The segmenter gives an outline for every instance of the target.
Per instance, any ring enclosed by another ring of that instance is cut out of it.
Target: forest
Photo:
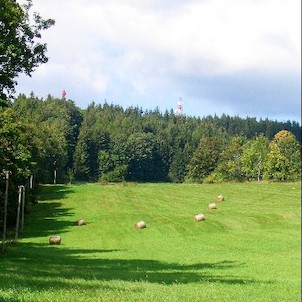
[[[193,117],[184,115],[178,116],[172,110],[161,113],[158,108],[144,112],[140,107],[130,107],[125,109],[118,105],[105,103],[101,104],[92,103],[85,109],[79,109],[72,100],[58,99],[49,95],[46,99],[38,98],[33,93],[28,97],[21,94],[9,106],[0,108],[0,165],[1,169],[0,188],[0,199],[3,201],[9,176],[8,198],[12,205],[8,207],[8,217],[13,217],[16,212],[16,203],[19,185],[30,188],[27,198],[34,202],[36,193],[34,184],[44,183],[103,182],[169,182],[180,183],[184,182],[207,183],[230,181],[292,181],[300,179],[301,158],[300,160],[301,128],[297,122],[281,122],[264,119],[232,117],[227,115],[217,116]]]

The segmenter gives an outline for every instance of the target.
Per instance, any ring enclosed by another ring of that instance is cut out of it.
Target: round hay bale
[[[86,222],[82,219],[81,219],[77,221],[76,220],[75,225],[80,226],[84,225],[85,223]]]
[[[216,198],[217,203],[218,202],[220,202],[224,201],[224,196],[222,195],[218,195]]]
[[[49,244],[52,245],[60,245],[61,243],[61,237],[56,235],[55,236],[51,236],[49,239]]]
[[[141,229],[146,228],[146,223],[144,221],[140,221],[136,223],[134,224],[136,225],[134,225],[136,229]]]
[[[204,221],[205,220],[205,216],[201,213],[197,214],[194,216],[194,221],[197,222]]]
[[[210,203],[212,204],[208,204],[207,208],[210,210],[215,209],[217,209],[217,205],[214,203]]]

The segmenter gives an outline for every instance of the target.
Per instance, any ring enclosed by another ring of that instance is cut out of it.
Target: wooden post
[[[29,188],[32,189],[33,189],[33,175],[30,176]]]
[[[18,239],[19,226],[20,218],[20,213],[22,197],[22,186],[19,186],[18,204],[17,212],[16,223],[16,227],[14,241],[17,241]]]
[[[5,253],[5,249],[6,233],[7,217],[7,213],[8,197],[9,179],[9,171],[6,171],[6,188],[5,192],[4,209],[3,226],[2,243],[2,251],[3,255]]]
[[[22,205],[21,220],[21,232],[23,232],[24,228],[24,224],[25,208],[25,186],[22,186]]]
[[[54,184],[56,184],[57,174],[56,161],[53,162],[54,168]]]

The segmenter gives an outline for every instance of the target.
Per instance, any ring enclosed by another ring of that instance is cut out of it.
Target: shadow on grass
[[[38,198],[39,201],[51,200],[60,199],[66,198],[66,194],[67,195],[74,192],[71,188],[65,185],[41,185],[40,190],[40,192]]]
[[[100,285],[99,281],[109,281],[118,280],[130,282],[140,282],[155,283],[164,285],[196,283],[220,283],[232,285],[240,284],[242,285],[254,283],[258,281],[238,276],[229,276],[229,272],[221,273],[221,270],[229,270],[245,264],[231,261],[225,261],[214,263],[199,263],[188,265],[183,265],[175,263],[168,263],[155,260],[135,259],[112,259],[112,253],[119,253],[120,256],[128,251],[118,250],[96,250],[74,249],[67,249],[62,246],[50,246],[19,242],[17,248],[13,247],[0,265],[0,280],[7,276],[5,284],[0,281],[0,285],[8,288],[14,284],[21,286],[29,286],[29,275],[31,280],[31,287],[42,289],[57,289],[77,287],[83,287],[83,291]]]
[[[71,222],[66,220],[66,217],[73,216],[72,208],[66,208],[62,207],[63,204],[59,200],[66,198],[68,194],[75,192],[67,186],[61,185],[43,185],[37,204],[34,204],[31,208],[30,214],[27,218],[29,219],[25,223],[25,232],[21,234],[21,238],[36,237],[47,236],[56,234],[60,234],[65,232],[74,225]]]

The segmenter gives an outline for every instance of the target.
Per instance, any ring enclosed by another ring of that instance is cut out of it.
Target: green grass
[[[300,301],[301,289],[301,218],[300,183],[245,183],[241,184],[198,185],[188,184],[139,184],[107,185],[91,184],[64,186],[44,186],[39,203],[33,206],[25,224],[25,230],[18,243],[9,245],[6,255],[0,257],[0,301],[86,301],[199,301],[224,302],[249,301],[253,302]],[[218,210],[206,210],[207,204],[215,201],[215,197],[220,194],[225,195],[225,201],[218,204]],[[49,246],[48,241],[49,235],[61,235],[63,244],[57,246]],[[207,220],[197,223],[193,222],[193,215],[200,212],[204,213]],[[143,219],[147,225],[146,229],[136,230],[133,223]],[[88,223],[84,226],[78,227],[72,223],[81,217]]]

